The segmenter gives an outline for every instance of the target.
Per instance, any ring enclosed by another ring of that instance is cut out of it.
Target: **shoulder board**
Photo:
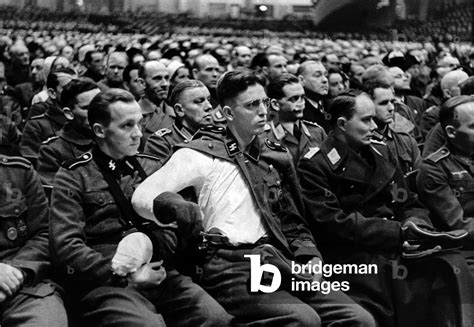
[[[223,134],[225,133],[225,129],[226,128],[217,126],[211,125],[210,125],[200,128],[200,131],[210,132],[219,134]]]
[[[45,117],[45,113],[42,114],[38,115],[37,115],[30,117],[30,120],[39,119]]]
[[[265,138],[265,145],[272,150],[277,151],[286,152],[287,150],[285,146],[284,146],[280,143],[272,141],[271,140],[267,138],[266,140]]]
[[[157,137],[161,137],[167,134],[170,134],[172,131],[170,129],[166,128],[163,128],[159,130],[154,133],[154,135],[159,136]]]
[[[50,137],[42,142],[43,145],[46,145],[59,138],[59,136],[53,136],[51,137]]]
[[[315,127],[323,128],[320,125],[315,122],[310,121],[306,120],[302,120],[304,124],[312,126],[317,126]]]
[[[448,157],[450,154],[449,148],[443,147],[426,157],[426,160],[429,160],[435,163],[436,163],[442,159]]]
[[[371,143],[381,145],[386,146],[386,143],[384,142],[373,139],[370,140]]]
[[[136,156],[140,158],[145,158],[154,160],[158,161],[161,160],[157,157],[153,155],[145,153],[137,153],[137,155]]]
[[[30,169],[29,168],[33,166],[31,165],[30,161],[25,158],[17,156],[10,156],[0,155],[0,165],[12,167],[18,167]]]
[[[303,157],[307,159],[310,159],[320,151],[320,148],[318,147],[310,147],[308,151]]]
[[[425,110],[425,113],[429,113],[437,108],[438,107],[434,105],[432,106],[431,106]]]
[[[92,160],[92,154],[89,152],[87,152],[85,153],[79,157],[65,162],[63,166],[65,168],[71,170],[88,162]]]

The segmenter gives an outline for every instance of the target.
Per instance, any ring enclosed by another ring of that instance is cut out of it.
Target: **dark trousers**
[[[0,323],[2,327],[15,327],[20,326],[43,327],[62,327],[67,326],[67,316],[63,301],[53,285],[48,283],[40,283],[33,288],[23,288],[17,294],[0,305]]]
[[[229,313],[236,317],[237,324],[244,326],[293,326],[298,327],[313,326],[375,326],[375,321],[371,315],[342,292],[332,292],[326,295],[319,292],[292,292],[278,289],[275,293],[251,293],[249,288],[250,270],[250,264],[249,259],[244,257],[245,254],[252,254],[250,249],[221,249],[210,250],[203,268],[202,285]]]
[[[167,271],[168,277],[158,287],[140,292],[132,288],[106,287],[100,287],[93,290],[81,299],[82,318],[84,326],[115,326],[132,327],[152,326],[156,327],[165,326],[211,326],[220,327],[230,326],[233,318],[209,295],[199,286],[192,282],[190,278],[171,270]]]

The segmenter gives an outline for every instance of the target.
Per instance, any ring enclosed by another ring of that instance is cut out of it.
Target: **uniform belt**
[[[241,249],[249,249],[254,248],[263,244],[267,244],[271,241],[269,237],[262,237],[254,243],[248,243],[236,245],[232,244],[228,238],[228,237],[221,234],[206,232],[201,232],[202,240],[201,248],[220,248],[236,250]]]

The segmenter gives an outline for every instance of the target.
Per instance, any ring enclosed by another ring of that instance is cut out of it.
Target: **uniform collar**
[[[49,97],[47,101],[48,108],[45,114],[48,117],[54,121],[62,125],[64,125],[67,120],[63,113],[59,104],[54,101],[50,98]]]
[[[175,123],[173,123],[173,128],[177,134],[185,140],[191,140],[195,134],[196,133],[193,133],[182,124],[180,120],[175,120]]]
[[[123,175],[128,175],[133,176],[134,172],[135,172],[133,156],[129,157],[126,157],[122,159],[118,160],[112,158],[106,154],[96,145],[92,150],[92,154],[95,161],[101,168],[113,174],[115,178],[119,178]]]
[[[92,131],[88,130],[83,131],[86,133],[81,133],[81,132],[72,127],[71,123],[66,123],[60,133],[60,137],[69,142],[78,145],[91,145],[93,142],[93,135]]]
[[[261,153],[261,143],[260,139],[258,135],[256,135],[251,142],[247,146],[243,152],[245,156],[246,156],[255,161],[258,161]],[[236,139],[228,128],[226,132],[225,145],[229,157],[233,157],[241,152]]]

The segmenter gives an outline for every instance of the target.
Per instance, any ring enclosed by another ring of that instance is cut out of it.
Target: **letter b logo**
[[[281,283],[281,274],[277,267],[271,264],[266,264],[260,265],[260,255],[244,255],[244,257],[250,258],[250,292],[256,292],[261,291],[264,293],[272,293],[276,291],[280,287]],[[262,277],[265,272],[273,274],[273,277],[271,283],[269,286],[261,284]]]

